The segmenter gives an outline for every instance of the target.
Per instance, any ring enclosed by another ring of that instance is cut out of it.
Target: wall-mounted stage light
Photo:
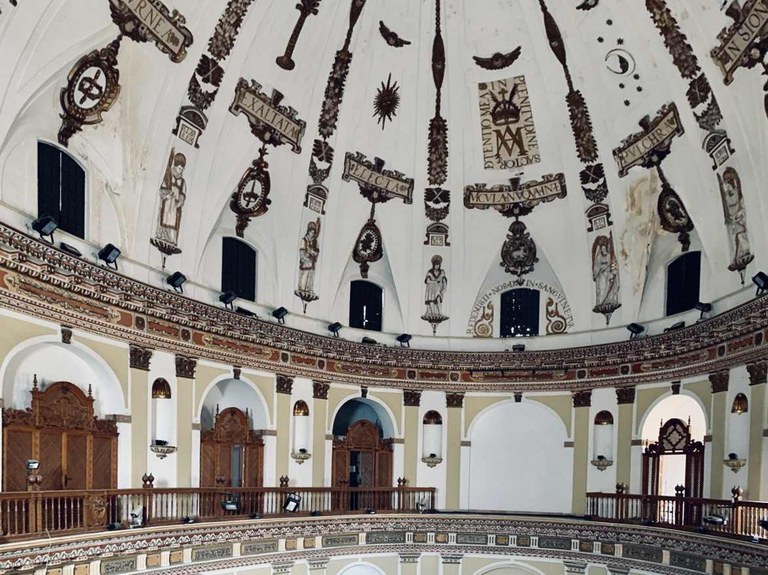
[[[646,329],[643,325],[636,323],[632,323],[627,325],[627,329],[630,333],[630,340],[635,339],[639,339],[640,335],[644,333]]]
[[[227,309],[234,311],[233,303],[237,298],[237,294],[232,291],[228,291],[222,293],[219,297],[219,301],[224,304]]]
[[[327,329],[332,333],[334,337],[339,337],[339,332],[342,328],[343,327],[341,323],[339,322],[335,322],[331,324],[329,324]]]
[[[247,317],[251,317],[258,318],[258,315],[254,312],[245,308],[238,306],[235,310],[237,313]]]
[[[32,459],[28,459],[26,463],[26,469],[29,470],[36,470],[39,468],[40,464],[39,460]]]
[[[53,244],[53,233],[58,228],[58,224],[53,217],[46,215],[33,221],[31,225],[33,230],[38,233],[44,241],[46,237],[50,238],[49,243]]]
[[[175,289],[174,290],[180,293],[183,293],[183,285],[187,279],[180,271],[177,271],[172,274],[166,278],[166,283]]]
[[[102,261],[107,264],[107,266],[115,270],[119,269],[116,262],[119,256],[120,256],[121,252],[117,247],[110,243],[107,243],[98,253],[98,258]]]
[[[272,311],[272,316],[277,319],[280,324],[285,324],[285,318],[288,314],[288,310],[282,306]]]
[[[684,328],[686,325],[685,321],[679,321],[664,329],[664,333],[666,333],[678,330]]]
[[[223,511],[239,512],[240,508],[238,500],[233,498],[227,498],[221,502],[221,507]]]
[[[410,342],[412,338],[412,335],[405,333],[402,334],[396,337],[396,341],[400,342],[401,347],[410,347]]]
[[[522,352],[526,350],[525,344],[514,344],[512,347],[512,351],[515,352]]]
[[[768,275],[760,270],[752,279],[753,283],[757,286],[756,295],[757,296],[764,294],[768,289]]]
[[[64,252],[75,257],[82,257],[82,253],[75,247],[67,243],[61,242],[59,248]]]
[[[712,312],[713,308],[712,304],[703,302],[697,302],[694,308],[700,311],[700,320],[708,318]]]
[[[364,336],[361,341],[362,343],[372,345],[377,344],[377,342],[376,340],[366,336]]]
[[[302,497],[294,493],[291,493],[287,495],[282,508],[287,512],[294,513],[298,511]]]

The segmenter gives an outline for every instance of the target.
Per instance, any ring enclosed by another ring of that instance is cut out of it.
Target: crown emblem
[[[499,126],[503,126],[515,124],[520,121],[520,107],[513,102],[515,96],[517,92],[517,86],[515,83],[507,98],[505,89],[499,90],[500,99],[495,93],[491,92],[491,96],[494,102],[494,105],[491,111],[491,118],[494,125]]]

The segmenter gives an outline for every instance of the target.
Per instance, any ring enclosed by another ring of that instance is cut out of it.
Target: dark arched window
[[[256,251],[247,244],[235,238],[225,237],[222,244],[222,275],[221,288],[222,292],[234,292],[239,298],[251,301],[256,301],[256,280],[257,258]]]
[[[673,315],[694,308],[699,300],[700,288],[701,252],[697,251],[683,254],[668,265],[667,274],[666,315]]]
[[[382,304],[383,292],[380,287],[370,282],[361,280],[351,281],[350,294],[349,317],[349,323],[350,327],[365,329],[375,331],[381,331],[382,327]]]
[[[501,314],[500,333],[501,337],[520,336],[534,336],[539,334],[539,315],[540,291],[526,288],[520,288],[504,292],[501,296]]]
[[[43,142],[38,142],[38,217],[50,216],[55,219],[60,229],[81,238],[85,238],[85,172],[75,160],[59,148]]]

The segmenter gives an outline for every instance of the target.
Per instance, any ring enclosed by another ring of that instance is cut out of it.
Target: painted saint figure
[[[596,313],[600,313],[606,316],[606,325],[610,320],[611,314],[622,305],[619,302],[619,285],[618,264],[613,245],[612,233],[607,236],[599,236],[595,238],[592,249],[592,270],[596,293],[596,304],[592,310]]]
[[[750,245],[747,230],[746,212],[744,206],[739,175],[734,168],[729,167],[724,170],[722,177],[718,175],[726,226],[729,236],[730,249],[732,261],[728,268],[732,271],[738,271],[742,274],[741,280],[744,284],[744,271],[746,267],[754,258],[750,250]]]
[[[437,325],[449,318],[442,313],[442,304],[448,281],[444,270],[442,270],[442,257],[439,255],[434,255],[431,260],[432,267],[427,271],[424,282],[426,286],[425,291],[425,300],[426,310],[421,319],[429,322],[433,328],[433,335],[436,331]]]
[[[299,271],[298,286],[294,293],[303,301],[305,313],[307,303],[317,300],[318,298],[313,289],[316,264],[320,253],[318,239],[321,229],[321,221],[319,217],[314,221],[310,221],[307,225],[305,234],[301,241],[299,251]]]
[[[177,246],[180,223],[187,190],[184,175],[186,163],[186,157],[181,153],[177,153],[172,149],[166,171],[160,189],[161,203],[156,231],[155,238],[174,247]]]

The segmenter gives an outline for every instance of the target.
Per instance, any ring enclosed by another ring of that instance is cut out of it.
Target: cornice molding
[[[672,333],[602,345],[555,350],[515,352],[451,352],[375,346],[309,333],[236,313],[147,285],[69,254],[0,223],[0,304],[14,311],[119,340],[128,340],[139,346],[244,367],[349,384],[456,392],[477,391],[509,392],[559,390],[577,391],[586,388],[616,387],[699,376],[768,358],[768,296],[759,297],[741,306]]]

